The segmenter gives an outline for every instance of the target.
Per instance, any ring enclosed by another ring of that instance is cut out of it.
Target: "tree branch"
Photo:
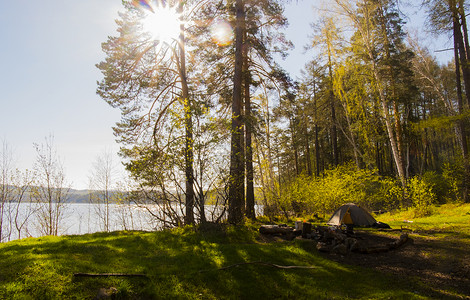
[[[238,263],[224,267],[218,268],[219,269],[207,270],[201,270],[199,271],[200,273],[205,272],[216,270],[226,270],[233,267],[237,267],[243,265],[251,265],[255,264],[269,266],[280,269],[315,269],[318,267],[314,266],[295,266],[297,265],[288,266],[280,265],[267,262],[259,261],[254,261],[252,262],[246,262]]]

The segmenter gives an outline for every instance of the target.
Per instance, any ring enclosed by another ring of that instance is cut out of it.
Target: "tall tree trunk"
[[[460,29],[460,26],[457,15],[454,9],[453,20],[454,42],[454,51],[456,75],[456,85],[457,91],[458,109],[460,114],[463,113],[463,103],[461,83],[460,68],[459,51],[461,56],[465,54],[462,51],[462,37]],[[465,172],[464,174],[463,191],[463,200],[467,203],[469,200],[468,190],[470,173],[470,165],[468,159],[468,155],[467,138],[465,128],[464,120],[459,120],[456,131],[459,144],[462,152],[462,156],[464,164],[464,168]]]
[[[248,58],[249,44],[247,38],[247,34],[245,29],[244,36],[244,79],[245,119],[244,117],[245,129],[245,155],[246,189],[246,217],[252,219],[256,218],[255,209],[254,178],[253,161],[252,138],[252,131],[253,123],[251,111],[251,96],[250,89],[251,77],[249,69],[249,62]]]
[[[244,195],[244,159],[242,155],[243,151],[242,146],[242,128],[243,124],[242,117],[242,96],[243,74],[243,53],[242,53],[245,22],[244,4],[243,0],[236,0],[235,7],[236,13],[235,36],[235,62],[233,86],[232,111],[231,142],[230,176],[229,187],[229,194],[228,222],[234,224],[239,224],[243,223],[243,210],[245,202]]]
[[[314,91],[313,95],[314,99],[314,112],[315,124],[314,128],[315,132],[315,146],[316,170],[316,174],[315,172],[316,177],[319,177],[320,173],[320,152],[319,137],[318,116],[317,109],[316,88],[315,81],[314,84]]]
[[[382,86],[382,79],[378,71],[374,61],[373,62],[373,71],[376,82],[377,88],[379,95],[379,99],[382,107],[382,111],[384,119],[391,148],[391,153],[396,166],[399,177],[403,187],[406,187],[406,179],[404,169],[404,165],[402,159],[402,157],[399,153],[397,140],[394,132],[389,111],[389,109],[385,93]],[[372,52],[368,54],[372,56]],[[371,57],[372,61],[374,59]]]
[[[292,145],[294,152],[294,158],[296,175],[298,176],[300,173],[299,163],[298,158],[298,148],[296,140],[295,131],[295,125],[296,121],[291,118],[290,121],[291,136],[292,140]]]
[[[458,49],[459,56],[455,58],[460,60],[460,67],[462,71],[465,90],[466,100],[467,103],[470,103],[470,67],[467,59],[467,55],[465,47],[465,43],[463,38],[460,24],[459,20],[459,16],[456,8],[454,6],[453,15],[454,39],[456,41],[456,45]]]
[[[459,13],[461,21],[461,26],[462,28],[465,45],[466,57],[468,63],[470,60],[470,49],[468,33],[467,25],[466,20],[466,15],[464,5],[464,0],[459,0]]]
[[[379,146],[379,142],[376,141],[375,143],[376,149],[376,163],[379,175],[383,175],[382,165],[381,154]]]
[[[305,134],[305,138],[306,142],[305,141],[306,153],[306,158],[307,174],[308,176],[312,176],[312,168],[310,151],[310,147],[309,142],[310,144],[308,128],[306,123],[304,123]]]
[[[243,192],[243,200],[244,198],[242,210],[244,215],[244,213],[246,202],[246,194],[245,196],[246,188],[246,171],[245,167],[246,167],[245,155],[246,151],[245,140],[245,122],[244,93],[244,82],[245,80],[243,75],[242,83],[243,87],[241,109],[241,116],[242,116],[241,120],[242,126],[241,124],[240,139],[240,144],[241,150],[240,157],[242,158],[241,165],[241,175],[242,179],[241,184],[242,184],[241,189]]]
[[[461,21],[461,25],[463,33],[465,46],[465,54],[466,52],[465,61],[465,68],[467,71],[467,73],[470,73],[470,48],[468,35],[468,31],[466,21],[466,16],[464,6],[464,0],[459,0],[459,10]],[[467,150],[466,158],[464,158],[465,175],[464,178],[465,181],[464,186],[464,201],[469,203],[470,199],[469,193],[470,179],[470,163],[468,155],[467,138],[467,132],[463,132],[465,139],[461,142],[465,143],[465,147]],[[470,104],[470,90],[467,90],[466,93],[467,97],[466,98],[466,109]],[[463,119],[461,122],[461,130],[466,130],[467,126],[465,126]],[[464,104],[461,109],[459,105],[459,112],[462,113],[464,109]]]
[[[400,167],[405,171],[403,171],[405,178],[407,178],[405,168],[404,152],[403,139],[403,134],[402,130],[400,114],[398,104],[398,102],[394,94],[393,96],[393,114],[395,131],[397,148],[398,156],[399,163],[403,166]]]
[[[184,224],[194,224],[195,220],[194,219],[194,174],[193,165],[194,161],[193,144],[193,129],[191,105],[189,97],[189,90],[187,80],[185,52],[185,28],[183,22],[180,26],[179,47],[179,67],[182,92],[182,98],[184,109],[185,133],[185,146],[184,150],[185,158],[185,177],[186,181],[185,190],[185,211]],[[180,14],[183,10],[184,1],[180,0],[179,5]]]
[[[265,177],[263,164],[261,160],[261,151],[262,153],[261,147],[257,141],[255,136],[255,144],[257,147],[256,156],[258,165],[259,175],[261,186],[261,192],[263,196],[263,203],[265,210],[268,206],[268,201],[266,189],[267,185],[265,181]]]
[[[386,124],[398,173],[402,182],[404,188],[406,185],[406,175],[403,154],[403,145],[401,119],[396,92],[396,82],[395,75],[393,71],[393,66],[391,65],[390,44],[388,33],[385,13],[382,6],[380,4],[378,7],[380,14],[380,24],[382,31],[382,36],[384,40],[384,46],[389,76],[391,83],[392,93],[391,97],[392,103],[394,127],[395,131],[394,132],[390,123],[390,120],[386,120]],[[380,91],[382,100],[382,108],[386,117],[389,115],[386,97],[383,93],[384,93],[383,87],[380,87]],[[375,62],[374,67],[376,75],[376,78],[381,78],[383,80],[376,69]],[[384,83],[380,82],[381,86]]]
[[[316,177],[319,177],[321,168],[320,146],[319,137],[319,127],[316,123],[315,126],[315,155],[316,167],[315,171]]]
[[[328,64],[330,84],[330,97],[331,119],[331,137],[332,141],[333,159],[334,166],[338,166],[339,162],[339,158],[337,142],[337,134],[336,121],[335,100],[335,96],[333,90],[333,75],[331,55],[331,45],[332,44],[328,43]]]
[[[206,196],[204,192],[203,176],[204,172],[204,165],[200,160],[199,165],[199,172],[200,176],[199,181],[199,193],[198,197],[200,216],[200,223],[203,224],[207,222],[206,216],[205,205],[205,198]],[[198,156],[201,157],[201,155]]]
[[[256,218],[255,209],[254,179],[253,159],[252,138],[252,129],[250,125],[246,127],[246,140],[245,144],[246,148],[246,216],[249,218],[254,219]],[[246,101],[245,103],[246,109],[251,112],[251,104],[249,100],[248,105]],[[251,123],[249,118],[248,123]]]

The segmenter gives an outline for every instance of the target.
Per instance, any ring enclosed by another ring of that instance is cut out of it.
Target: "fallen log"
[[[76,277],[147,277],[147,275],[143,274],[136,274],[116,273],[74,273],[73,276]]]
[[[259,232],[262,234],[288,234],[293,232],[295,230],[291,227],[286,226],[270,225],[263,225],[259,228]]]
[[[407,234],[404,234],[400,236],[400,239],[389,244],[390,249],[395,249],[400,247],[405,244],[408,240],[409,239]]]
[[[379,253],[386,252],[391,250],[396,249],[402,246],[408,242],[410,240],[407,234],[402,234],[399,239],[395,241],[382,246],[377,246],[364,248],[360,247],[352,251],[366,254]]]
[[[407,228],[400,227],[402,228],[398,229],[377,229],[377,231],[388,232],[397,232],[397,231],[401,232],[406,231],[412,232],[414,230]]]
[[[272,263],[260,261],[254,261],[252,262],[246,262],[238,263],[223,267],[219,268],[213,270],[224,270],[231,268],[236,267],[243,265],[248,265],[255,264],[269,266],[280,269],[314,269],[318,267],[312,266],[307,266],[287,265],[289,266],[280,265]],[[211,270],[201,270],[198,272],[202,272],[213,271]]]

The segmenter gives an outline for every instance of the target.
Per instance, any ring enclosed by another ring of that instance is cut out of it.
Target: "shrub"
[[[375,205],[378,206],[373,208],[376,210],[382,209],[387,211],[403,207],[403,197],[404,193],[403,188],[400,182],[393,178],[382,178],[380,181],[380,188],[373,196],[375,199]]]
[[[452,198],[452,194],[451,189],[452,190],[450,182],[441,174],[437,173],[433,171],[427,171],[422,175],[421,179],[429,186],[430,186],[437,202],[441,204],[445,203]]]
[[[462,199],[462,189],[464,181],[464,171],[463,164],[455,164],[445,163],[443,169],[442,176],[448,187],[448,190],[446,194],[446,198],[447,202],[451,201],[456,202],[460,202]]]
[[[433,186],[429,183],[417,176],[410,179],[408,184],[408,188],[409,196],[411,199],[415,217],[421,217],[430,215],[432,212],[432,204],[435,202],[436,196],[433,192]]]
[[[349,202],[355,203],[373,210],[385,209],[387,210],[397,207],[400,203],[403,196],[403,191],[398,181],[391,178],[383,178],[376,174],[375,170],[370,170],[364,169],[358,170],[354,164],[347,164],[325,172],[323,176],[318,178],[301,175],[282,187],[281,198],[281,203],[291,203],[293,209],[297,215],[326,214],[334,210],[340,205]]]

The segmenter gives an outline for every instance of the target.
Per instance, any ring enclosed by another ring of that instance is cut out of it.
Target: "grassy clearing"
[[[124,232],[100,233],[78,236],[32,238],[0,244],[0,299],[91,299],[95,297],[99,289],[114,287],[118,290],[116,298],[121,299],[337,299],[423,299],[435,297],[435,293],[416,280],[392,275],[386,275],[371,269],[342,264],[331,260],[317,251],[314,242],[306,240],[282,241],[267,243],[258,241],[257,224],[250,224],[243,227],[222,227],[200,228],[191,227],[159,232]],[[448,207],[447,219],[436,216],[416,220],[406,225],[442,233],[447,238],[456,228],[468,237],[470,216],[462,215],[470,206]],[[74,278],[73,274],[78,272],[101,273],[144,273],[148,278],[107,277],[93,278]],[[239,263],[261,261],[281,265],[314,266],[314,269],[280,269],[264,265],[243,265],[223,270],[217,269]],[[396,226],[403,224],[404,215],[382,215],[380,220]],[[446,205],[438,209],[446,212]]]

